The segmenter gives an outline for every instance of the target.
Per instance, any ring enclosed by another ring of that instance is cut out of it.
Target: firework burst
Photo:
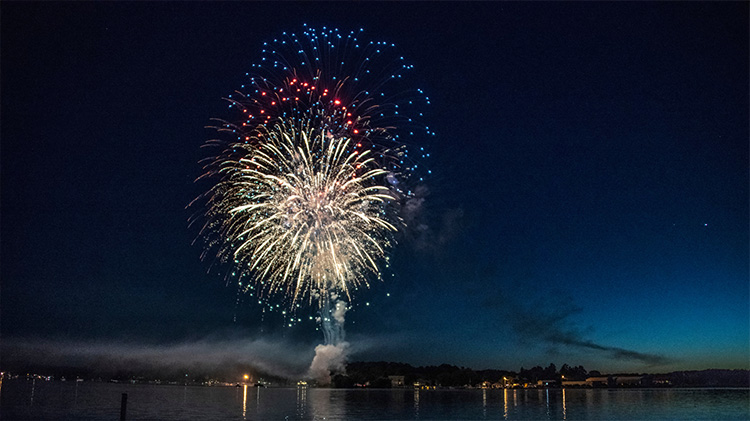
[[[344,35],[334,29],[318,31],[306,27],[301,37],[291,33],[264,45],[260,64],[253,64],[248,83],[227,99],[236,115],[234,121],[218,120],[214,128],[224,137],[207,142],[207,146],[218,147],[219,153],[205,160],[203,177],[212,180],[212,187],[196,200],[206,205],[197,218],[203,221],[201,237],[205,239],[204,258],[215,255],[220,263],[232,263],[234,277],[252,279],[245,286],[261,295],[278,294],[295,303],[303,299],[323,305],[340,296],[350,300],[353,291],[380,277],[380,269],[395,241],[394,236],[404,225],[399,212],[412,193],[407,186],[420,173],[404,139],[433,134],[428,128],[414,123],[421,115],[417,108],[430,101],[418,90],[399,88],[403,77],[412,67],[391,54],[393,45],[380,42],[360,43],[354,31]],[[421,147],[416,158],[428,156]]]

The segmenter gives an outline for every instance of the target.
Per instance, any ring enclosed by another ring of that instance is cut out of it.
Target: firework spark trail
[[[310,291],[321,291],[320,298],[326,298],[325,292],[341,291],[350,298],[350,288],[367,284],[367,274],[378,274],[377,261],[382,259],[391,242],[389,233],[398,230],[386,211],[390,202],[397,200],[388,187],[376,181],[387,173],[377,166],[370,153],[347,150],[351,141],[346,138],[336,138],[309,126],[298,129],[280,122],[273,127],[261,129],[264,141],[238,146],[246,151],[240,160],[222,161],[220,169],[224,179],[212,189],[212,206],[207,213],[211,218],[223,218],[222,235],[229,240],[229,246],[220,250],[224,259],[231,259],[239,266],[258,275],[269,291],[279,291],[290,295],[295,302],[304,294],[311,298]]]
[[[400,212],[411,195],[410,180],[418,175],[416,160],[428,156],[422,149],[410,154],[405,138],[412,140],[435,133],[413,122],[422,115],[417,108],[430,102],[420,90],[396,88],[403,76],[414,67],[391,54],[393,45],[382,42],[360,42],[355,31],[345,34],[333,29],[316,30],[305,26],[302,35],[288,34],[265,44],[260,64],[254,64],[250,82],[227,99],[238,117],[232,121],[217,120],[215,128],[224,138],[208,141],[206,146],[219,148],[220,152],[204,161],[205,177],[214,185],[196,201],[204,204],[205,210],[197,219],[204,221],[200,233],[205,240],[203,259],[215,254],[219,263],[229,263],[233,268],[232,274],[247,291],[260,297],[279,295],[294,304],[305,301],[318,307],[327,344],[343,343],[343,316],[355,290],[369,286],[369,280],[382,278],[380,270],[396,240],[394,236],[404,225]]]

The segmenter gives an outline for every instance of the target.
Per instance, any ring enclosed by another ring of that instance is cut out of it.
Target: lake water
[[[127,420],[134,420],[379,420],[434,420],[449,419],[472,420],[524,419],[535,420],[726,420],[750,418],[750,389],[622,389],[456,390],[271,388],[219,387],[119,384],[86,382],[51,382],[20,379],[0,382],[0,420],[28,419],[39,420],[119,420],[121,393],[127,393]]]

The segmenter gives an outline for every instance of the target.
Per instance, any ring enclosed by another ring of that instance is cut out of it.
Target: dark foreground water
[[[118,384],[83,382],[48,382],[16,379],[0,383],[0,419],[67,420],[119,420],[122,393],[128,393],[127,420],[285,420],[433,420],[520,419],[543,420],[725,420],[750,418],[750,391],[746,389],[621,389],[479,390],[439,390],[383,389],[379,390],[347,389],[210,387]]]

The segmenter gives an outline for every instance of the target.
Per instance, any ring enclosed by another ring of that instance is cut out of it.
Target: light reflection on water
[[[247,384],[243,384],[243,397],[242,412],[242,416],[243,420],[246,419],[247,409]]]
[[[30,406],[33,406],[34,401],[34,397],[36,388],[36,379],[35,377],[32,381],[32,387],[30,397]]]
[[[486,419],[487,415],[487,389],[483,389],[482,391],[483,393],[482,397],[483,417],[484,418]]]
[[[420,390],[416,388],[414,390],[414,419],[419,419],[419,408]]]
[[[253,388],[143,385],[78,382],[51,382],[20,379],[4,380],[0,385],[0,419],[118,419],[121,393],[128,393],[128,420],[149,419],[176,420],[188,419],[233,420],[294,419],[298,420],[395,419],[506,419],[578,420],[595,419],[746,419],[750,409],[750,391],[746,389],[636,389],[440,390],[398,389],[367,390],[323,389],[302,387],[292,388]]]
[[[507,420],[508,418],[508,389],[503,389],[503,402],[504,406],[503,419]]]

